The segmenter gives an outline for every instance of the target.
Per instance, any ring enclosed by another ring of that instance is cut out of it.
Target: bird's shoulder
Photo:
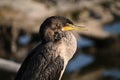
[[[64,65],[64,61],[61,56],[57,55],[56,57],[55,53],[58,54],[60,53],[57,52],[57,48],[53,43],[49,42],[50,43],[42,44],[41,43],[39,44],[34,48],[32,50],[26,58],[23,63],[19,71],[18,72],[18,76],[17,74],[16,80],[19,80],[19,78],[23,78],[23,80],[27,79],[27,77],[28,75],[30,79],[31,78],[30,80],[32,80],[32,78],[36,79],[37,80],[42,80],[39,78],[45,77],[43,78],[47,78],[44,80],[48,80],[49,77],[50,80],[54,80],[52,79],[55,78],[59,78],[61,72],[64,66],[62,65]],[[51,76],[53,77],[49,76],[52,74],[56,76]],[[37,74],[38,76],[35,75]],[[55,80],[57,79],[53,79]]]

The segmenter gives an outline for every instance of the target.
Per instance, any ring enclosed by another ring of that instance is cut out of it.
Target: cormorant
[[[18,72],[17,76],[16,76],[15,80],[61,80],[61,78],[68,62],[71,59],[75,52],[77,47],[77,44],[76,39],[72,33],[71,30],[78,30],[82,29],[80,27],[76,27],[69,19],[59,16],[54,16],[47,18],[41,25],[39,32],[40,38],[40,43],[34,48],[32,50],[24,61],[21,67]]]

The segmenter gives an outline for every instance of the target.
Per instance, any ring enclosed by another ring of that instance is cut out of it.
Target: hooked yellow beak
[[[67,24],[69,25],[63,27],[62,30],[65,31],[75,30],[79,30],[84,31],[88,29],[83,26],[76,26],[71,24]]]

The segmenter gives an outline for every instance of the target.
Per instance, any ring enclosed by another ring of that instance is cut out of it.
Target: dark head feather
[[[73,24],[72,21],[69,20],[69,19],[59,16],[53,16],[48,18],[43,22],[43,23],[40,28],[39,32],[40,38],[41,40],[46,42],[47,41],[56,41],[60,39],[64,36],[65,36],[65,32],[62,31],[62,27],[66,26],[68,24]]]

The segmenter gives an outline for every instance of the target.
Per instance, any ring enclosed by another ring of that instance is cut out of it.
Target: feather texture
[[[30,54],[28,56],[23,63],[17,75],[15,80],[59,80],[60,75],[62,70],[63,70],[64,65],[64,61],[60,55],[56,55],[56,53],[60,54],[59,53],[57,49],[57,45],[56,47],[55,45],[51,43],[49,43],[42,45],[42,44],[37,46],[36,48],[32,50]]]

